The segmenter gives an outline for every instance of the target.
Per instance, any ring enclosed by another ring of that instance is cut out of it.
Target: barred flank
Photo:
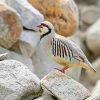
[[[59,56],[61,58],[68,58],[71,62],[72,57],[74,56],[72,51],[70,47],[62,41],[58,39],[53,38],[52,43],[52,54],[55,56]]]

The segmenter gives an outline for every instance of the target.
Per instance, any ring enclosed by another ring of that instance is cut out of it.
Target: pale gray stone
[[[97,72],[94,74],[88,71],[86,71],[87,76],[91,82],[91,83],[95,84],[98,79],[100,79],[100,58],[96,59],[92,64],[93,65]]]
[[[48,92],[48,94],[50,94],[56,97],[60,100],[83,100],[90,96],[90,92],[81,84],[74,80],[68,76],[56,70],[55,70],[51,72],[47,75],[41,80],[41,85],[46,92]]]
[[[50,94],[46,93],[45,93],[43,97],[43,100],[57,100],[53,98]]]
[[[82,6],[81,13],[81,20],[85,23],[90,25],[94,23],[99,19],[100,15],[100,11],[99,7],[91,6],[84,6],[83,8]]]
[[[0,45],[6,48],[10,48],[14,43],[18,41],[21,31],[22,33],[23,26],[22,26],[19,14],[13,9],[5,4],[0,3]]]
[[[1,3],[5,4],[6,3],[5,0],[0,0],[0,5]]]
[[[23,26],[29,29],[31,29],[35,30],[36,29],[36,25],[43,21],[43,19],[44,19],[42,14],[37,10],[33,7],[31,7],[33,6],[26,1],[28,0],[6,0],[6,3],[13,8],[20,14]]]
[[[36,99],[33,100],[58,100],[56,99],[55,99],[50,95],[46,93],[47,94],[45,94],[42,96]]]
[[[1,61],[0,64],[0,100],[32,100],[32,99],[37,97],[42,94],[42,90],[40,86],[40,81],[38,77],[29,70],[27,66],[26,66],[20,62],[13,60],[3,60],[5,61]]]
[[[28,67],[33,73],[34,69],[33,64],[32,65],[32,60],[31,59],[21,55],[14,52],[12,52],[1,47],[0,48],[0,54],[7,53],[8,53],[7,58],[8,59],[18,60],[19,61],[23,63],[27,66],[28,66]]]
[[[100,23],[100,19],[88,29],[86,33],[86,42],[88,47],[92,52],[96,54],[100,54],[100,27],[99,29]]]
[[[38,43],[40,39],[39,33],[31,31],[24,30],[21,34],[19,41],[20,39],[19,44],[19,46],[22,54],[27,57],[31,57],[32,55],[35,51]]]
[[[43,97],[38,97],[40,98],[33,99],[36,100],[43,100]]]
[[[100,93],[100,81],[99,79],[96,83],[96,84],[93,90],[92,89],[92,94],[95,95],[98,93]]]
[[[96,93],[98,94],[92,95],[88,98],[85,100],[100,100],[100,93]]]

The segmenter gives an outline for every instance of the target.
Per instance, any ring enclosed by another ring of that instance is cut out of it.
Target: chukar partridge
[[[74,67],[80,67],[84,68],[88,70],[91,70],[92,72],[96,72],[96,71],[90,63],[83,52],[79,47],[78,45],[77,45],[72,41],[68,38],[66,38],[57,34],[56,33],[54,27],[50,22],[46,21],[43,22],[37,26],[40,34],[40,43],[44,50],[47,55],[51,57],[54,61],[63,66],[63,68],[62,69],[58,69],[59,71],[64,72],[67,68]]]

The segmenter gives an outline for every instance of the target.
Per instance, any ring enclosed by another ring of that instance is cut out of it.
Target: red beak
[[[42,28],[43,26],[41,24],[36,26],[39,28]]]

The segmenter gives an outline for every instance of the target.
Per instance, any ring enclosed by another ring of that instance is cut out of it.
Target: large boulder
[[[45,17],[45,20],[47,20],[51,22],[52,22],[55,27],[57,33],[64,36],[68,36],[73,34],[76,30],[78,25],[78,20],[79,22],[78,17],[79,17],[78,14],[78,9],[74,1],[75,0],[41,0],[43,1],[39,0],[28,0],[35,8],[39,9],[40,13],[41,11]]]
[[[18,41],[21,31],[22,33],[22,27],[23,29],[21,22],[19,14],[13,9],[4,4],[0,4],[0,45],[6,48],[10,48],[16,41]]]
[[[41,85],[45,91],[46,91],[50,94],[56,97],[60,100],[83,100],[90,96],[90,92],[81,84],[74,80],[68,76],[60,72],[60,71],[55,70],[51,72],[47,75],[41,80]]]
[[[20,39],[19,43],[19,47],[21,51],[22,54],[27,57],[31,57],[32,55],[35,51],[38,43],[40,39],[40,37],[38,33],[37,32],[24,30],[21,34],[20,37],[19,41]]]
[[[32,29],[35,30],[36,29],[36,25],[40,23],[42,20],[43,22],[43,15],[37,10],[28,3],[27,0],[19,0],[21,1],[17,0],[5,0],[7,4],[13,8],[20,14],[22,23],[24,27],[28,29]]]
[[[97,26],[100,26],[100,19],[88,29],[86,33],[86,43],[89,49],[95,54],[100,54],[100,28]]]
[[[21,63],[17,61],[13,60],[3,60],[5,61],[1,61],[0,64],[0,100],[31,100],[37,97],[42,94],[42,90],[40,85],[40,81],[38,77],[29,70],[28,67]]]
[[[16,53],[5,49],[1,47],[0,48],[0,54],[5,54],[7,53],[7,57],[6,54],[4,57],[8,58],[7,59],[11,59],[19,61],[26,65],[30,70],[31,71],[33,72],[34,71],[34,67],[32,63],[32,60],[31,59]],[[5,58],[2,58],[2,59],[0,57],[0,60],[6,59]],[[2,56],[3,55],[1,55],[1,56]]]

